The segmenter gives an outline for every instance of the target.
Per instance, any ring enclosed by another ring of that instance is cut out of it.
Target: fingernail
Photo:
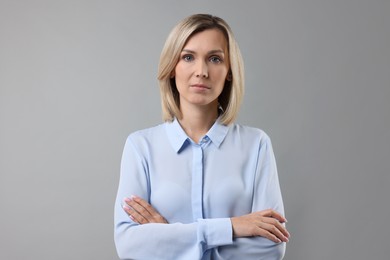
[[[137,196],[133,195],[130,196],[131,199],[134,199],[139,198]]]
[[[280,243],[283,242],[279,239],[277,239],[277,243]]]
[[[127,205],[123,205],[123,207],[122,205],[123,209],[127,210],[131,210],[131,208]]]
[[[126,202],[131,202],[131,198],[125,197],[123,200]]]

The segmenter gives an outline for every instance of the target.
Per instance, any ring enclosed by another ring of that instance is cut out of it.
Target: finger
[[[286,242],[290,241],[289,240],[281,231],[275,225],[264,222],[263,222],[259,224],[259,227],[266,230],[270,233],[277,237],[280,240]]]
[[[133,209],[139,214],[142,215],[145,219],[152,220],[153,217],[152,216],[148,210],[143,206],[132,198],[125,198],[125,202]]]
[[[155,210],[153,206],[141,198],[133,195],[132,198],[135,202],[136,202],[146,210],[147,210],[149,214],[148,217],[149,222],[160,223],[168,223],[166,219],[156,210]]]
[[[132,208],[127,205],[124,205],[123,208],[125,211],[133,221],[139,224],[144,224],[148,223],[147,219],[146,219]]]
[[[290,234],[287,230],[285,226],[277,220],[273,218],[271,218],[265,217],[264,219],[263,217],[263,222],[274,225],[277,228],[281,231],[286,238],[290,238]]]
[[[143,222],[144,223],[146,219],[146,223],[163,223],[167,224],[168,222],[163,216],[159,214],[159,212],[154,209],[149,203],[142,199],[136,196],[131,196],[131,198],[125,198],[124,200],[126,204],[132,208],[137,214],[138,215],[135,216],[140,215]]]
[[[137,196],[133,195],[131,197],[133,201],[137,202],[138,204],[148,211],[148,212],[150,216],[155,216],[160,214],[147,202],[141,198]]]
[[[259,211],[258,213],[263,216],[266,217],[271,217],[276,219],[283,223],[288,221],[287,220],[287,219],[281,215],[281,214],[276,211],[272,209],[266,209],[268,210]]]
[[[270,232],[265,229],[259,227],[258,230],[258,235],[266,238],[276,243],[281,243],[282,241],[276,236]]]

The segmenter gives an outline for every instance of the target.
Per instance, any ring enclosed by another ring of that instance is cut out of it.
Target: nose
[[[196,74],[195,74],[197,78],[201,78],[200,77],[204,78],[208,78],[208,68],[206,62],[202,61],[199,61],[199,63],[197,67],[196,68]]]

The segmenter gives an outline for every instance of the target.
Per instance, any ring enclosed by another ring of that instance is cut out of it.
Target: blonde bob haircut
[[[176,25],[170,33],[166,41],[161,54],[158,71],[158,78],[160,87],[163,117],[163,121],[173,121],[175,117],[181,120],[182,116],[180,109],[180,102],[179,95],[173,75],[176,66],[179,60],[182,50],[190,37],[199,32],[210,29],[219,29],[225,36],[228,44],[229,76],[229,80],[226,80],[223,90],[218,99],[221,113],[220,118],[220,122],[225,125],[233,123],[237,116],[244,92],[244,69],[243,62],[240,50],[229,25],[222,19],[218,17],[206,14],[195,14],[186,18]]]

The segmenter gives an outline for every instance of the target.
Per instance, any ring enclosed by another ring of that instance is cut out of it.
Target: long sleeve
[[[244,259],[265,259],[275,260],[282,259],[285,251],[285,243],[277,244],[263,237],[233,238],[230,218],[270,208],[284,214],[283,206],[275,160],[270,139],[264,132],[258,129],[237,125],[225,126],[216,122],[206,135],[197,144],[190,139],[182,129],[176,119],[174,122],[139,131],[130,135],[126,142],[122,157],[120,179],[115,206],[115,242],[118,254],[121,259],[195,259],[207,260]],[[170,224],[148,224],[140,225],[132,221],[122,207],[123,198],[136,195],[148,201]]]
[[[260,211],[271,208],[284,215],[284,208],[279,183],[276,164],[274,155],[270,139],[263,131],[258,146],[255,177],[252,204],[252,212]],[[215,259],[255,259],[278,260],[284,258],[286,243],[275,243],[263,237],[251,237],[247,238],[235,238],[232,245],[222,246],[215,250]]]
[[[148,224],[140,225],[132,221],[122,208],[122,202],[124,197],[128,197],[133,194],[141,197],[150,202],[151,198],[151,180],[149,175],[150,169],[150,154],[145,154],[141,151],[144,147],[135,144],[131,135],[126,142],[122,157],[120,181],[115,206],[115,242],[118,254],[121,259],[201,259],[204,252],[209,249],[223,245],[227,245],[232,243],[232,238],[231,223],[229,218],[205,219],[200,219],[191,223],[182,223],[178,222],[167,224]]]

